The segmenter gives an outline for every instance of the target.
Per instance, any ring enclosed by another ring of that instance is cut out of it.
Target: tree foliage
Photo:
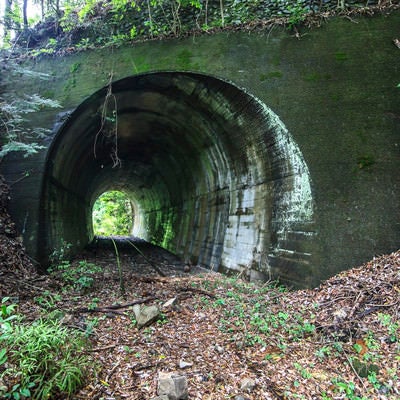
[[[2,58],[0,58],[0,65],[7,74],[1,75],[0,80],[0,160],[9,153],[18,151],[23,153],[25,157],[37,153],[37,151],[44,148],[39,142],[47,136],[48,130],[38,127],[33,126],[29,127],[25,124],[28,114],[38,111],[44,108],[56,108],[61,106],[56,100],[44,98],[36,94],[20,94],[8,89],[8,86],[16,76],[31,76],[40,79],[47,79],[47,74],[38,73],[22,68],[12,60],[5,57],[4,53]]]
[[[290,29],[304,22],[307,16],[320,12],[340,12],[346,9],[367,7],[383,3],[378,0],[349,0],[345,3],[337,0],[328,0],[321,2],[309,0],[45,0],[4,0],[3,10],[0,11],[0,22],[3,26],[3,46],[22,49],[44,49],[33,54],[51,54],[65,48],[81,50],[92,47],[118,45],[134,40],[167,36],[178,36],[194,30],[207,31],[226,27],[235,26],[278,18]],[[33,18],[32,9],[33,3],[39,11],[38,17]]]
[[[133,223],[133,213],[131,201],[125,193],[118,191],[109,191],[104,193],[98,198],[94,204],[92,213],[93,221],[93,227],[95,235],[102,236],[130,236],[131,234]]]

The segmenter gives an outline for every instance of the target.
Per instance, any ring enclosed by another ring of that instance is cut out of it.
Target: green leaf
[[[30,397],[31,395],[30,390],[28,388],[24,388],[20,390],[20,394],[25,397]]]
[[[5,349],[1,349],[0,352],[0,365],[4,364],[7,360],[7,358],[6,354],[7,350]]]

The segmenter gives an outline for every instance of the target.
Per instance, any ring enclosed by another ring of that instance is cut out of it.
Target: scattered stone
[[[184,400],[188,399],[188,391],[187,378],[185,375],[181,375],[175,372],[160,372],[158,378],[158,384],[157,393],[159,396],[166,395],[169,400]]]
[[[262,272],[251,269],[249,273],[249,278],[250,282],[264,282],[268,281],[268,276]]]
[[[340,309],[333,311],[332,315],[335,317],[335,320],[342,320],[346,319],[347,315],[347,312],[343,309]]]
[[[234,400],[249,400],[248,398],[241,395],[236,395],[238,396],[235,396]]]
[[[224,348],[223,347],[219,345],[215,345],[215,349],[218,353],[222,353],[224,352]]]
[[[190,367],[194,364],[193,363],[187,362],[183,360],[180,360],[179,363],[179,368],[183,369],[186,368]]]
[[[246,392],[250,392],[255,388],[256,384],[256,383],[253,379],[249,378],[245,378],[241,381],[241,385],[240,387],[242,391]]]
[[[171,307],[172,306],[176,304],[177,298],[178,297],[175,297],[168,300],[168,301],[164,303],[162,307],[165,308]]]
[[[145,326],[149,325],[156,320],[157,320],[160,314],[160,311],[157,306],[154,305],[150,306],[145,306],[135,305],[133,308],[133,313],[134,311],[136,322],[137,320],[137,325],[139,329]]]

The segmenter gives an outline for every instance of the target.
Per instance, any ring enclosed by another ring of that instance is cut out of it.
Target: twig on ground
[[[155,300],[155,297],[146,297],[146,298],[135,300],[135,301],[123,304],[119,304],[102,307],[98,307],[90,308],[85,307],[72,310],[72,313],[82,313],[103,312],[116,312],[115,310],[129,307],[138,304],[142,304],[151,300]]]
[[[106,378],[105,381],[108,382],[111,377],[120,364],[121,360],[119,360],[114,366],[109,373]]]
[[[211,298],[216,298],[216,295],[212,293],[202,289],[193,287],[181,287],[177,289],[178,291],[185,292],[189,291],[205,295]]]
[[[106,350],[115,348],[118,345],[116,344],[112,344],[114,345],[103,346],[105,347],[100,347],[92,349],[85,350],[87,351],[85,352],[97,352]]]

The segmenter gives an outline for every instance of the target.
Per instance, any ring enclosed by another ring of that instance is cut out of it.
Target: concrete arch
[[[121,79],[95,93],[76,108],[66,119],[54,138],[47,155],[40,205],[39,229],[41,262],[64,240],[78,250],[92,240],[91,208],[98,195],[107,190],[122,190],[131,196],[139,223],[134,230],[135,234],[194,262],[213,268],[237,269],[244,268],[266,275],[278,276],[295,284],[307,285],[312,266],[312,254],[307,250],[312,237],[313,202],[308,168],[299,149],[282,122],[264,103],[232,83],[209,75],[185,72],[153,72]]]

